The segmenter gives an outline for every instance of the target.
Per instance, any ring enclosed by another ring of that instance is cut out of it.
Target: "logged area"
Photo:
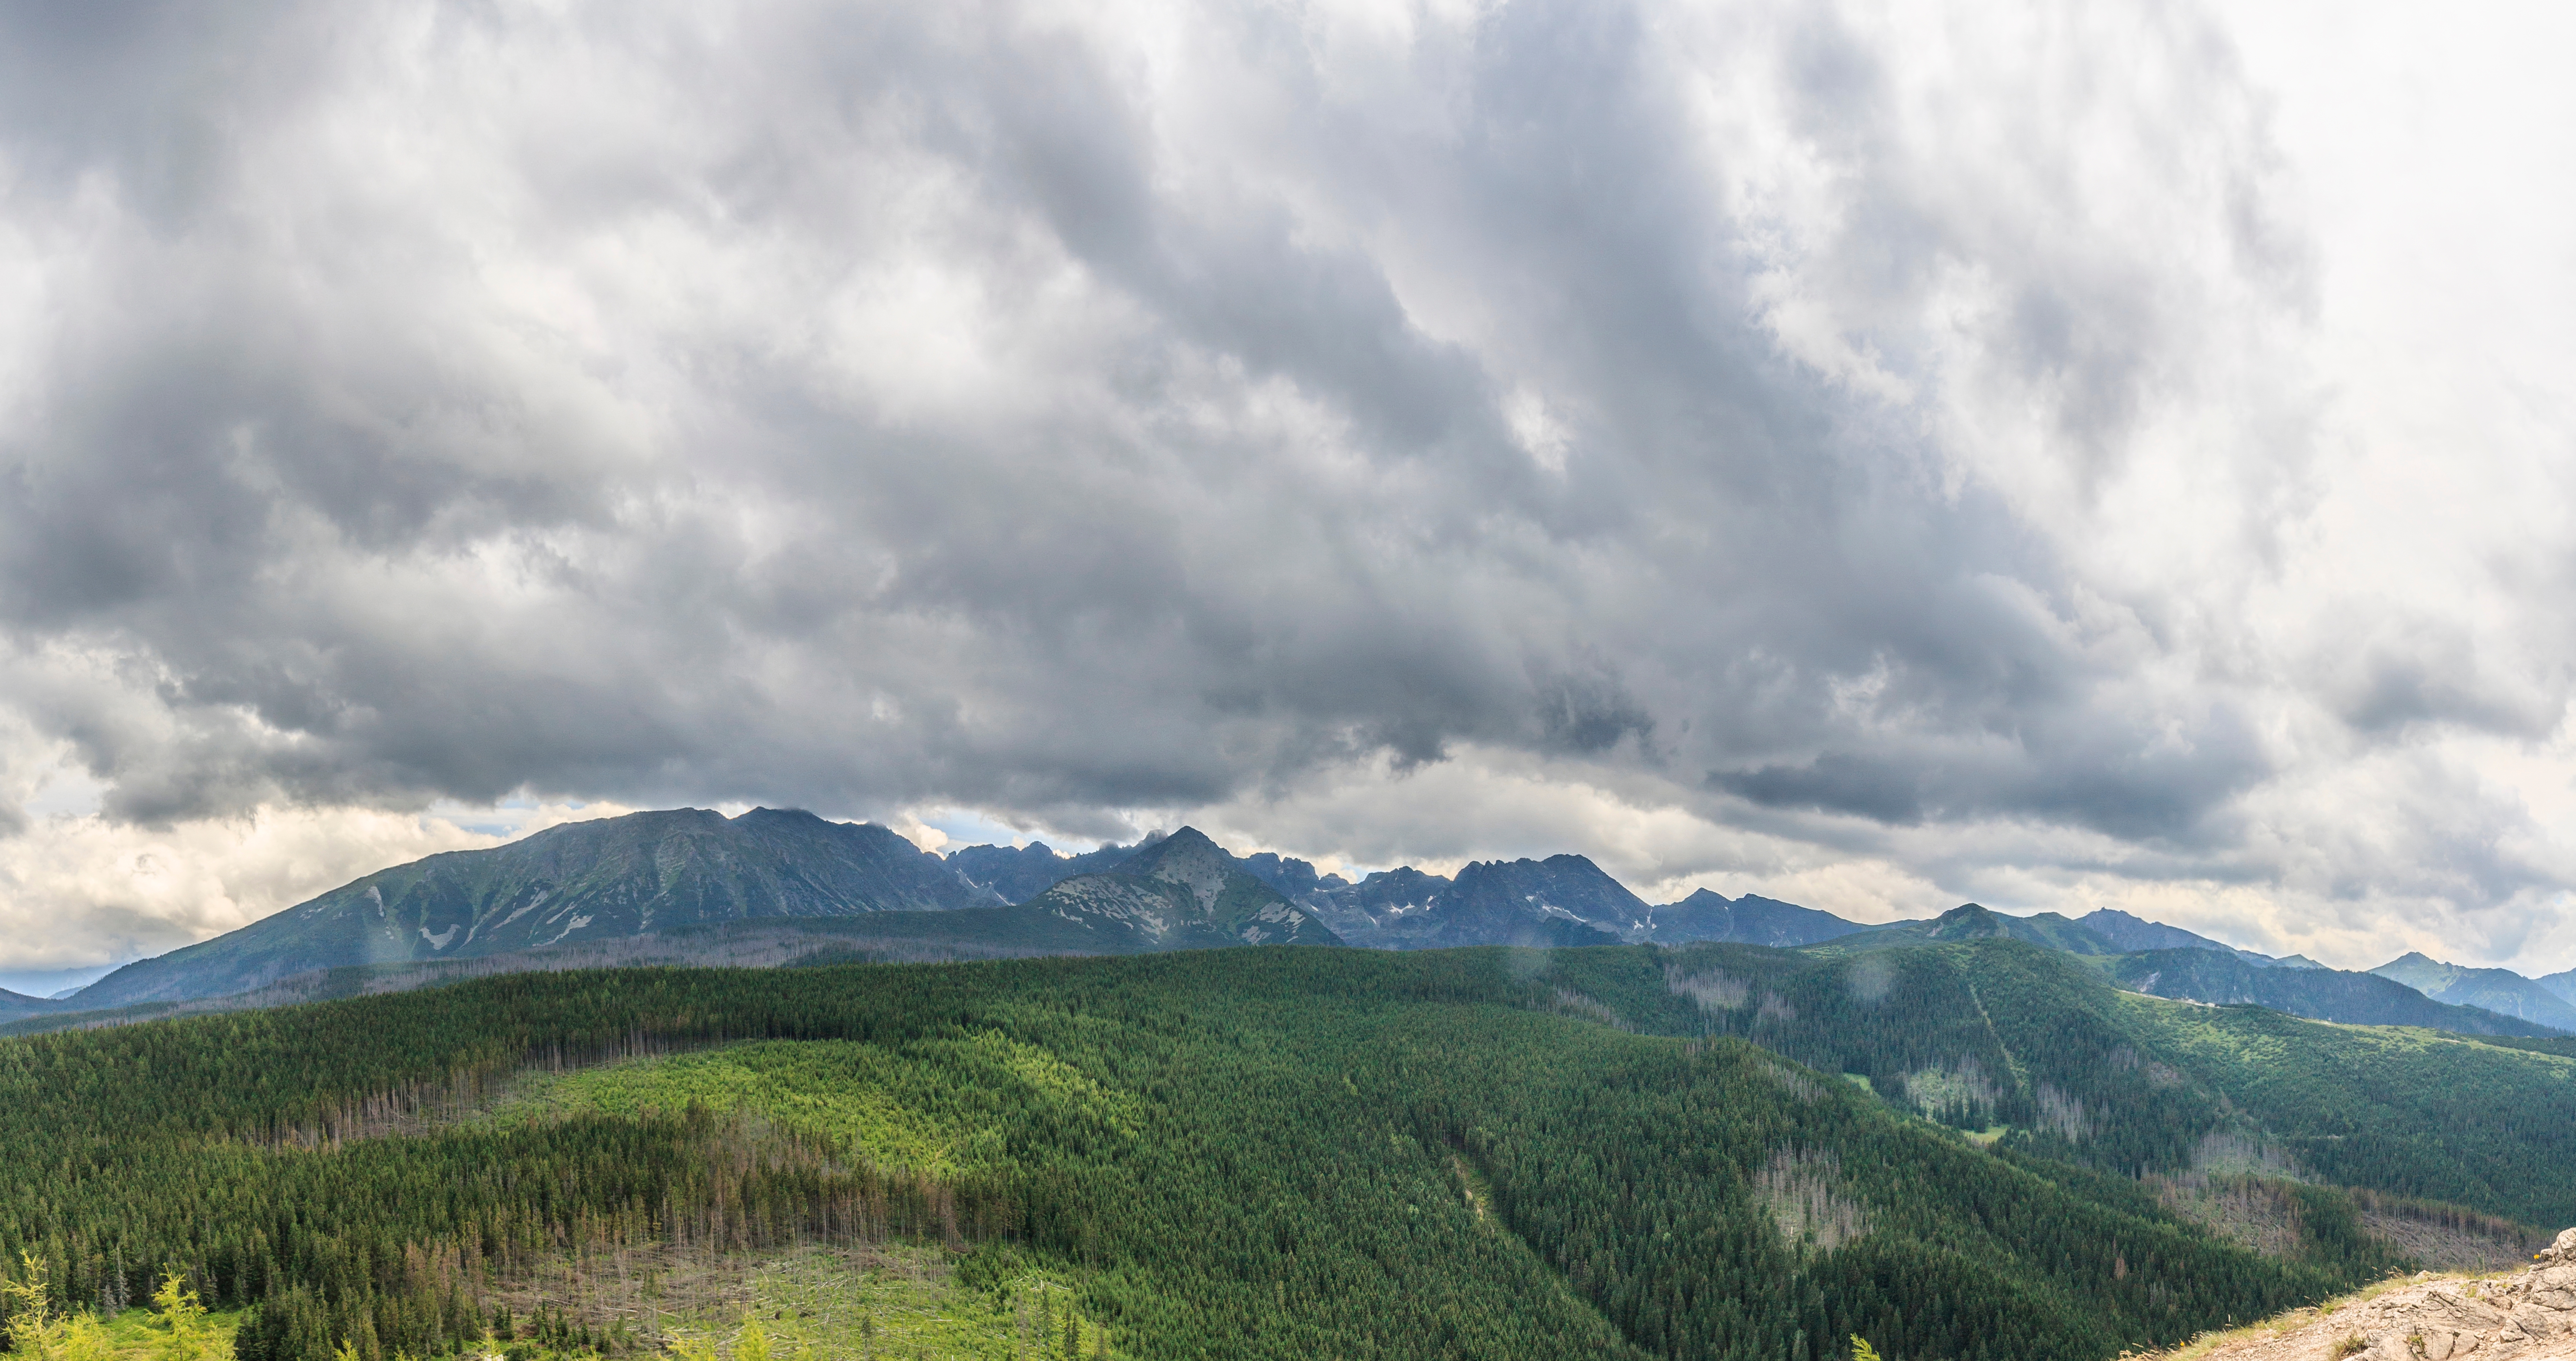
[[[776,1357],[1820,1358],[1849,1356],[1856,1336],[1891,1358],[2109,1357],[2305,1305],[2416,1264],[2424,1242],[2507,1241],[2563,1206],[2573,1064],[2555,1053],[2140,999],[2037,950],[1994,942],[1835,959],[1740,947],[1374,953],[1267,948],[1101,959],[771,970],[661,969],[514,975],[414,993],[0,1041],[0,1162],[0,1249],[16,1267],[11,1326],[25,1339],[87,1313],[125,1327],[167,1272],[200,1297],[238,1361],[485,1354]],[[2472,1129],[2425,1124],[2448,1073],[2528,1114]],[[2413,1250],[2373,1222],[2420,1229]],[[2282,1087],[2277,1064],[2321,1075]]]

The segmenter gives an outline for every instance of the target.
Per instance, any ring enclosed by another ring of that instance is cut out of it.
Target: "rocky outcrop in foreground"
[[[2509,1275],[2475,1279],[2415,1280],[2314,1311],[2301,1311],[2244,1334],[2232,1335],[2203,1351],[2201,1343],[2172,1355],[2200,1361],[2324,1361],[2348,1357],[2363,1361],[2452,1361],[2576,1361],[2576,1228],[2561,1232],[2532,1268]]]

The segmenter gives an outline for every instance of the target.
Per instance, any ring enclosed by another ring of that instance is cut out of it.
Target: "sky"
[[[2562,77],[2576,10],[2542,5],[1646,3],[438,3],[51,4],[0,2],[0,972],[46,979],[206,938],[385,865],[628,808],[796,806],[943,841],[1038,838],[1077,847],[1180,824],[1347,870],[1577,851],[1653,900],[1754,891],[1876,922],[1978,901],[2008,911],[2123,909],[2263,950],[2363,968],[2407,950],[2538,974],[2576,966],[2576,179],[2576,86]]]

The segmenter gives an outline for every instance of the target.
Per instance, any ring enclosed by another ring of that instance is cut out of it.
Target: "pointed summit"
[[[1145,877],[1189,890],[1202,913],[1213,911],[1230,875],[1242,872],[1233,857],[1196,828],[1186,826],[1142,850],[1116,867],[1119,872]]]
[[[1971,901],[1941,913],[1934,921],[1929,933],[1932,938],[1942,940],[1975,939],[2011,935],[2010,929],[1997,913]]]

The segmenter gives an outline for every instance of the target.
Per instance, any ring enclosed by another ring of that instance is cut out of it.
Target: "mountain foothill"
[[[2076,957],[2124,990],[2215,1005],[2254,1006],[2335,1022],[2423,1026],[2466,1034],[2537,1037],[2576,1032],[2576,970],[2535,980],[2501,969],[2462,968],[2410,953],[2368,972],[2335,971],[2302,956],[2271,957],[2123,912],[2003,914],[1971,902],[1932,918],[1873,925],[1753,894],[1731,899],[1702,888],[1673,903],[1649,904],[1581,854],[1469,863],[1448,877],[1405,866],[1350,879],[1272,852],[1235,856],[1192,827],[1069,855],[1045,845],[973,845],[932,854],[882,825],[830,821],[806,811],[756,808],[732,817],[703,808],[655,811],[560,825],[494,849],[444,853],[372,874],[223,936],[123,967],[69,997],[43,1000],[0,991],[0,1022],[30,1029],[95,1014],[260,995],[329,973],[410,968],[424,982],[524,962],[693,961],[702,943],[764,928],[858,949],[966,952],[970,955],[1125,954],[1257,944],[1413,949],[1723,943],[1851,953],[1984,939],[2012,939]]]

